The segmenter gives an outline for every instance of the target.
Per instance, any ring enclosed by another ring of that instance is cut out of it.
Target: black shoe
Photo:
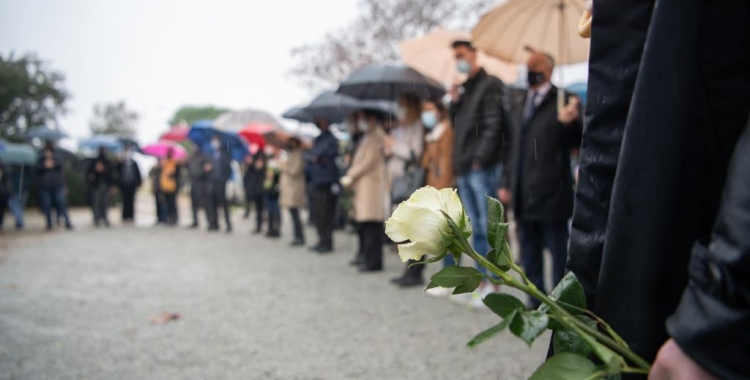
[[[403,276],[399,276],[391,278],[390,282],[394,284],[399,284],[407,277]]]
[[[232,232],[232,228],[230,227],[229,227],[226,229],[226,233],[229,234],[233,233]]]
[[[198,223],[194,223],[192,224],[186,228],[190,229],[195,229],[199,228],[199,224]]]
[[[403,276],[397,284],[398,286],[403,288],[410,287],[420,286],[424,284],[424,280],[420,277],[418,278],[407,276]]]
[[[309,251],[314,252],[316,252],[320,247],[320,245],[309,246]]]
[[[315,249],[315,251],[316,253],[321,254],[326,254],[334,252],[332,251],[334,250],[330,247],[320,246]]]
[[[219,228],[217,227],[210,227],[206,230],[209,232],[218,232],[219,230]]]
[[[69,229],[69,231],[74,229],[75,228],[71,225],[73,224],[67,223],[65,227],[68,231]]]
[[[357,257],[351,261],[350,262],[349,264],[353,266],[360,266],[364,264],[364,262],[362,258],[361,257]]]
[[[262,233],[262,230],[261,229],[257,229],[252,232],[253,235],[257,235]]]
[[[290,245],[295,247],[300,246],[304,246],[305,244],[305,242],[303,240],[299,239],[294,239],[290,244]]]
[[[364,266],[360,266],[359,271],[361,273],[380,272],[383,270],[381,266],[381,268],[373,267],[373,268],[362,265]]]

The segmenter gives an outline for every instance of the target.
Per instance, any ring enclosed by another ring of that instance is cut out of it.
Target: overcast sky
[[[290,107],[309,100],[313,95],[286,75],[292,63],[289,50],[302,43],[316,41],[328,31],[352,21],[356,15],[356,0],[275,0],[269,1],[199,0],[0,0],[0,52],[34,52],[66,75],[65,86],[72,95],[68,115],[61,120],[62,127],[75,138],[89,135],[88,125],[94,103],[124,101],[141,116],[138,127],[141,143],[153,142],[167,127],[167,121],[179,106],[187,104],[211,104],[233,108],[259,108],[278,114]]]

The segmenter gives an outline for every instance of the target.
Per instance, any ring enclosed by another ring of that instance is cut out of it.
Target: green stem
[[[623,374],[624,373],[647,375],[649,374],[649,371],[645,369],[628,367],[623,367],[622,370]]]

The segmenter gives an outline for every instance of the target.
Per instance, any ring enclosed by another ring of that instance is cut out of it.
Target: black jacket
[[[465,82],[463,86],[464,91],[459,100],[451,106],[454,131],[454,144],[455,148],[453,158],[454,171],[458,175],[463,175],[470,172],[475,162],[484,168],[488,168],[503,159],[510,143],[510,138],[507,126],[507,118],[503,102],[504,90],[504,85],[501,80],[488,74],[482,68],[476,75]]]
[[[100,155],[90,162],[87,172],[87,181],[92,188],[95,188],[103,185],[108,187],[114,185],[114,178],[110,161],[103,155]],[[97,162],[103,164],[103,171],[100,172],[96,171]]]
[[[573,219],[568,267],[578,276],[587,294],[590,307],[612,325],[638,354],[651,361],[669,336],[664,323],[683,301],[669,330],[684,352],[721,379],[750,379],[750,363],[747,359],[750,325],[747,294],[748,268],[747,252],[723,246],[704,255],[697,249],[689,288],[687,293],[689,262],[696,241],[705,241],[711,237],[726,179],[727,168],[750,111],[750,3],[745,0],[706,1],[702,0],[655,0],[607,0],[597,1],[592,33],[586,125],[582,143],[578,189]],[[700,277],[708,269],[723,280],[714,287]],[[735,231],[724,228],[720,221],[716,237],[734,236]],[[737,228],[747,227],[747,221],[729,216]],[[747,229],[742,240],[733,241],[735,248],[746,247]]]
[[[140,187],[142,183],[142,179],[139,167],[137,163],[134,160],[130,159],[131,163],[131,168],[132,172],[129,179],[126,171],[126,163],[123,161],[117,163],[116,168],[117,177],[117,181],[120,187],[125,188],[136,188]]]
[[[266,165],[262,154],[254,156],[251,164],[246,164],[243,179],[243,183],[246,197],[250,199],[264,194],[264,184],[266,172]],[[259,160],[263,160],[263,165],[261,169],[255,168],[255,163]]]
[[[41,157],[38,161],[37,166],[37,178],[39,187],[47,189],[58,189],[63,187],[65,183],[62,162],[57,156],[53,156],[54,165],[50,168],[44,167],[45,158]]]
[[[526,92],[518,93],[509,99],[511,109],[512,141],[510,155],[505,169],[506,179],[504,184],[512,193],[512,207],[516,218],[529,221],[564,221],[571,217],[573,209],[574,192],[570,161],[571,150],[580,147],[582,124],[580,119],[566,126],[562,125],[557,119],[558,88],[552,86],[528,122],[524,125],[523,114],[527,99]]]

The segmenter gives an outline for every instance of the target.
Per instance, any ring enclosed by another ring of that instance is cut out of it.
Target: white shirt
[[[548,82],[536,89],[528,89],[527,97],[535,96],[534,100],[535,104],[534,103],[535,108],[538,107],[551,89],[552,87],[552,82]]]

